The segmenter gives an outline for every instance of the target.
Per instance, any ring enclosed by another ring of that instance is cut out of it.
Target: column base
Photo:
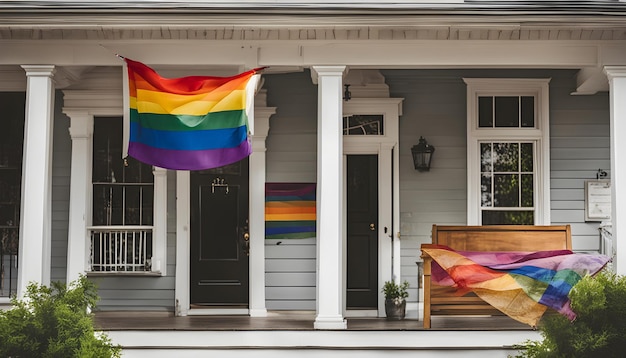
[[[326,317],[317,316],[314,322],[314,329],[325,330],[343,330],[347,329],[347,321],[341,316],[324,316]]]
[[[267,309],[249,309],[249,316],[252,317],[267,317],[268,315]]]

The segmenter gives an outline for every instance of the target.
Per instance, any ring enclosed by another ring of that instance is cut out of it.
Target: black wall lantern
[[[413,146],[411,149],[415,170],[422,171],[429,171],[433,154],[435,150],[433,146],[428,144],[424,138],[420,136],[418,144]]]
[[[344,93],[343,100],[347,102],[348,101],[351,99],[351,95],[352,95],[349,89],[350,85],[351,84],[345,84],[344,87],[345,88]]]

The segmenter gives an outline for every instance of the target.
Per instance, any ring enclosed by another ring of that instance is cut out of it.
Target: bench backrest
[[[483,226],[443,226],[433,225],[432,232],[432,244],[445,245],[453,249],[461,251],[538,251],[567,249],[572,250],[570,225],[539,226],[513,225]]]

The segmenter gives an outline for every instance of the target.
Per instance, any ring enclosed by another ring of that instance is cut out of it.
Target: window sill
[[[121,276],[126,277],[160,277],[162,276],[161,272],[86,272],[87,277],[111,277],[115,276],[117,277]]]

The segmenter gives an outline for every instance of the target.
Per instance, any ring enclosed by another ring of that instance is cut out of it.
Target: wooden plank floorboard
[[[220,331],[231,330],[235,331],[256,330],[314,330],[313,324],[315,318],[313,314],[291,314],[287,313],[271,314],[267,317],[229,316],[194,316],[176,317],[170,314],[163,313],[137,312],[98,312],[94,314],[95,326],[99,329],[107,331],[126,330],[166,330],[189,331]],[[528,326],[503,316],[483,317],[464,317],[446,316],[444,317],[433,317],[431,330],[478,330],[487,331],[510,330],[532,330]],[[388,320],[384,318],[347,318],[347,330],[360,331],[416,331],[423,330],[423,322],[415,319],[407,319],[398,321]]]

